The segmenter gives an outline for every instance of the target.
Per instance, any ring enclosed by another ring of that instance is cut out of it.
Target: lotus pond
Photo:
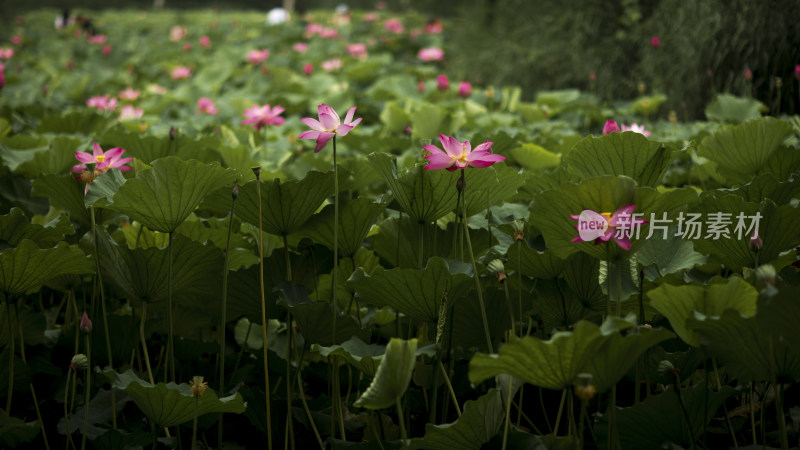
[[[564,449],[793,448],[800,438],[800,177],[800,121],[797,116],[767,116],[764,104],[722,93],[707,108],[705,121],[681,121],[660,109],[664,96],[646,92],[628,101],[602,99],[589,89],[525,93],[519,89],[462,81],[448,64],[448,23],[390,11],[316,12],[270,27],[258,12],[92,12],[92,31],[79,22],[54,29],[55,10],[40,10],[17,17],[0,52],[0,446],[4,448]]]

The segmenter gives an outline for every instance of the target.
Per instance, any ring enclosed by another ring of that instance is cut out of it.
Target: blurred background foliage
[[[539,91],[579,87],[607,101],[632,99],[642,94],[663,94],[668,97],[656,115],[664,118],[672,110],[683,120],[704,119],[704,110],[715,94],[724,92],[742,96],[752,95],[768,106],[771,113],[797,113],[800,109],[800,80],[795,75],[795,66],[800,64],[800,9],[795,2],[779,0],[463,0],[456,2],[433,0],[384,0],[389,11],[415,10],[432,18],[439,17],[449,20],[454,25],[446,29],[446,71],[455,77],[484,85],[521,86],[524,100],[533,99]],[[27,10],[45,7],[62,9],[153,8],[153,0],[36,0],[32,1],[0,0],[0,28],[10,29],[14,17]],[[166,7],[179,9],[192,8],[246,9],[264,12],[283,3],[279,0],[165,0]],[[314,9],[332,9],[344,3],[352,10],[369,10],[375,7],[376,0],[295,0],[295,7],[300,13]],[[747,68],[753,73],[751,82],[744,77]],[[660,46],[652,46],[652,37],[658,37]]]

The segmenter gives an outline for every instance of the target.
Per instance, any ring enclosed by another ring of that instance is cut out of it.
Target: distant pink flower
[[[424,82],[420,80],[418,83],[417,88],[419,93],[423,93],[425,90],[425,86]]]
[[[171,77],[175,80],[187,78],[192,75],[191,69],[184,66],[180,66],[173,69],[171,73]]]
[[[122,108],[119,119],[122,121],[140,118],[143,114],[143,110],[139,108],[135,108],[134,106],[130,105],[126,105]]]
[[[651,38],[650,43],[652,48],[655,49],[659,48],[661,44],[660,43],[660,39],[656,36],[655,36]]]
[[[308,43],[298,42],[293,45],[293,49],[298,52],[301,53],[305,52],[308,48]]]
[[[417,28],[413,28],[409,33],[409,38],[412,39],[412,40],[417,38],[423,32],[419,29]]]
[[[617,122],[612,120],[608,120],[604,125],[602,135],[606,135],[613,132],[620,132]]]
[[[338,30],[330,28],[323,28],[323,29],[319,34],[320,37],[330,39],[334,39],[339,37],[339,33]]]
[[[362,118],[353,120],[357,107],[354,106],[348,110],[344,122],[342,123],[339,116],[331,107],[326,104],[322,104],[318,106],[318,116],[319,120],[311,118],[302,118],[301,120],[313,130],[305,131],[298,136],[299,139],[316,139],[315,153],[320,151],[326,146],[328,141],[336,135],[344,137],[356,126],[361,122]]]
[[[439,34],[443,32],[443,25],[440,19],[434,19],[426,24],[424,29],[425,33],[430,34]]]
[[[746,80],[750,81],[753,79],[753,75],[751,70],[748,68],[746,68],[744,74],[745,81]]]
[[[216,115],[218,112],[214,102],[209,98],[202,97],[198,100],[197,105],[197,109],[198,113],[203,113],[211,115]]]
[[[182,48],[185,52],[189,52],[187,51],[191,50],[191,44],[189,43],[185,43]]]
[[[311,75],[313,71],[313,65],[309,63],[308,63],[304,65],[303,70],[304,74],[307,75]]]
[[[133,89],[129,87],[124,90],[120,92],[119,93],[118,95],[120,99],[130,101],[136,100],[140,95],[141,91],[139,90],[133,90]]]
[[[176,42],[181,40],[186,36],[187,32],[185,27],[181,26],[173,26],[170,31],[170,40]]]
[[[428,162],[424,169],[432,170],[445,169],[449,171],[453,171],[470,167],[479,168],[489,167],[495,163],[505,160],[504,156],[493,154],[491,151],[492,142],[487,141],[479,145],[473,150],[469,141],[460,142],[455,138],[443,135],[438,135],[444,151],[435,145],[424,145],[424,150],[429,153],[425,158]]]
[[[433,47],[425,48],[419,50],[417,57],[421,60],[425,62],[434,61],[439,61],[443,59],[443,51],[441,48]]]
[[[252,125],[256,130],[260,130],[266,125],[273,125],[277,126],[282,125],[285,121],[284,117],[278,117],[285,109],[281,106],[277,105],[273,108],[268,104],[261,106],[254,105],[250,108],[245,110],[244,115],[245,119],[242,123],[242,125]]]
[[[247,55],[248,61],[253,64],[258,64],[266,60],[270,55],[270,51],[265,49],[261,50],[254,49],[250,51]]]
[[[156,94],[161,95],[165,94],[167,91],[165,87],[155,84],[153,84],[148,86],[147,91]]]
[[[199,40],[199,44],[204,47],[209,47],[211,44],[210,38],[207,36],[202,36]]]
[[[342,67],[342,63],[340,59],[336,58],[331,60],[325,61],[321,63],[322,68],[327,72],[332,72],[330,71],[336,70]]]
[[[364,15],[363,19],[365,22],[369,22],[376,21],[379,17],[379,15],[378,14],[374,12],[371,12]]]
[[[19,16],[15,17],[15,23],[20,24],[22,24],[24,21],[24,17],[22,16]]]
[[[794,74],[795,78],[800,79],[800,65],[796,65],[795,68]]]
[[[635,123],[633,123],[629,126],[623,124],[622,127],[622,131],[632,131],[641,134],[645,136],[649,136],[652,132],[645,130],[645,129],[643,125],[638,125]]]
[[[385,21],[384,24],[384,29],[389,32],[396,34],[401,34],[405,31],[402,22],[398,19],[392,18]]]
[[[437,88],[438,90],[443,91],[449,89],[449,84],[448,77],[445,75],[440,75],[436,77]]]
[[[105,45],[102,50],[102,53],[106,56],[110,55],[111,51],[112,50],[110,45]]]
[[[306,26],[306,31],[305,35],[306,37],[310,37],[321,33],[324,29],[323,25],[311,23]]]
[[[0,48],[0,59],[10,59],[14,54],[14,49],[12,48]]]
[[[90,43],[95,44],[105,44],[108,38],[104,35],[96,35],[88,37],[87,41]]]
[[[90,97],[86,102],[87,106],[101,110],[115,110],[117,103],[117,99],[109,96],[108,94],[104,96],[100,96]]]
[[[81,318],[79,327],[81,331],[87,333],[91,332],[92,328],[92,323],[88,316],[89,315],[85,312],[84,311],[82,318]]]
[[[11,41],[13,44],[18,45],[22,42],[22,37],[18,35],[14,35],[13,37],[12,35]]]
[[[361,43],[356,43],[354,44],[348,44],[347,49],[348,53],[355,58],[367,58],[367,50],[365,44]]]
[[[590,81],[595,81],[597,77],[597,76],[595,71],[590,71],[589,76]]]
[[[465,98],[470,97],[471,93],[471,84],[468,82],[461,82],[459,85],[458,95],[461,97]]]
[[[387,3],[383,1],[379,1],[375,3],[375,8],[379,10],[382,10],[387,8]]]
[[[593,241],[596,245],[613,239],[622,249],[629,250],[631,246],[630,237],[634,228],[648,222],[640,217],[634,217],[632,214],[637,205],[627,205],[620,208],[613,213],[598,213],[590,211],[593,218],[607,221],[601,228],[606,228],[604,232],[600,231],[593,234],[598,235]],[[576,227],[580,232],[581,220],[581,215],[570,215],[571,218],[580,222]],[[574,242],[585,242],[580,234],[571,241]]]
[[[4,74],[2,70],[0,70],[0,90],[4,87],[5,83],[5,79]]]

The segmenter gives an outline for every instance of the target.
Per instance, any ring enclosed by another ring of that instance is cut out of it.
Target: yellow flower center
[[[460,156],[459,157],[451,156],[451,158],[455,161],[463,163],[466,163],[467,161],[466,159],[468,154],[467,152],[466,145],[462,143],[462,152]]]
[[[96,161],[99,163],[103,163],[106,157],[105,155],[100,155],[96,157]]]

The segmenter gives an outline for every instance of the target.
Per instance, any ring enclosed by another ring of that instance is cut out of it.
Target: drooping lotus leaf
[[[681,393],[691,426],[687,427],[680,400],[672,386],[668,387],[666,391],[658,395],[651,395],[637,405],[629,408],[616,408],[616,424],[621,448],[643,449],[648,448],[663,448],[665,443],[672,443],[688,449],[701,435],[703,430],[714,417],[722,403],[737,392],[733,387],[725,386],[718,392],[705,392],[705,384],[701,383],[689,388],[682,388]],[[606,412],[599,420],[595,427],[596,441],[600,449],[606,449],[608,440],[608,416]],[[708,403],[704,405],[707,398]]]
[[[505,416],[503,394],[499,389],[491,389],[476,400],[466,401],[462,415],[454,423],[439,425],[427,424],[424,438],[416,438],[411,441],[410,448],[432,450],[469,449],[478,450],[495,435],[499,432],[503,424]]]
[[[501,347],[498,354],[488,354],[478,353],[470,360],[469,377],[471,383],[475,384],[499,374],[508,374],[521,379],[526,382],[549,389],[559,390],[572,385],[577,374],[582,372],[595,353],[602,347],[609,338],[603,334],[598,326],[586,321],[579,321],[572,331],[563,331],[555,333],[548,341],[529,336],[521,339],[515,338]]]
[[[388,306],[417,320],[436,323],[441,303],[446,293],[448,310],[471,288],[471,277],[463,273],[451,273],[448,263],[442,258],[434,257],[429,259],[425,269],[407,269],[397,268],[388,270],[378,267],[371,275],[367,275],[363,269],[358,268],[346,284],[368,303],[377,306]]]
[[[405,392],[411,379],[415,364],[417,345],[417,339],[404,340],[392,337],[387,345],[385,354],[379,365],[372,383],[362,395],[353,405],[375,410],[387,408],[395,404]]]
[[[691,240],[685,239],[676,234],[677,227],[671,225],[667,232],[667,239],[663,239],[663,232],[657,231],[653,238],[649,239],[637,253],[638,262],[644,267],[654,265],[659,275],[664,276],[683,270],[691,270],[694,266],[705,264],[708,257],[695,251]]]
[[[72,166],[78,163],[74,156],[76,149],[82,145],[84,141],[64,136],[56,136],[49,141],[49,145],[23,149],[7,149],[2,152],[3,162],[16,173],[32,179],[42,174],[59,174],[70,170]]]
[[[140,222],[152,230],[164,232],[173,232],[193,211],[208,193],[222,186],[230,185],[237,179],[234,172],[223,168],[217,163],[205,163],[195,160],[183,160],[178,157],[172,156],[153,161],[151,168],[138,172],[135,178],[129,179],[122,185],[112,199],[106,199],[109,208],[119,211]]]
[[[519,165],[528,170],[538,170],[558,166],[561,160],[561,155],[549,151],[539,145],[531,143],[523,143],[519,146],[510,150],[510,154]]]
[[[607,297],[600,289],[600,285],[596,283],[596,278],[587,276],[588,282],[597,287],[596,293],[590,297],[584,297],[575,291],[562,279],[542,279],[537,281],[534,292],[536,297],[533,302],[533,308],[532,312],[542,319],[545,331],[555,328],[566,329],[582,319],[588,320],[605,312]]]
[[[641,186],[657,186],[671,161],[671,151],[662,144],[647,139],[644,135],[634,132],[623,132],[619,133],[610,133],[601,137],[588,136],[579,142],[575,146],[563,160],[569,170],[583,179],[607,175],[624,175],[633,179]]]
[[[555,255],[552,251],[546,250],[541,252],[528,246],[524,241],[520,241],[521,245],[515,244],[510,246],[507,253],[507,261],[505,264],[507,270],[512,269],[516,271],[520,270],[523,275],[533,278],[556,278],[564,271],[566,264],[565,260]],[[518,267],[518,262],[521,263],[521,268]]]
[[[0,445],[9,448],[16,448],[21,445],[28,443],[37,437],[41,429],[40,424],[38,420],[33,422],[27,423],[25,421],[9,415],[5,410],[0,410]]]
[[[59,243],[55,248],[41,248],[33,241],[29,239],[22,239],[15,248],[7,248],[0,253],[0,291],[8,295],[21,295],[28,291],[38,288],[47,281],[59,275],[74,274],[86,274],[94,272],[94,265],[81,250],[69,246],[65,243]]]
[[[328,347],[317,346],[313,346],[311,350],[317,350],[321,356],[326,357],[333,355],[344,357],[348,362],[368,376],[374,377],[382,359],[384,358],[386,347],[381,345],[371,344],[367,344],[355,336],[341,344]],[[415,352],[416,356],[424,354],[429,357],[435,356],[435,346],[432,344],[417,349]]]
[[[31,223],[30,221],[20,209],[15,207],[11,209],[8,214],[0,216],[0,249],[6,244],[12,246],[16,246],[22,239],[29,239],[41,247],[49,247],[64,239],[65,235],[70,235],[74,233],[74,228],[69,224],[69,219],[62,214],[50,224],[46,226]]]
[[[278,236],[287,235],[298,230],[313,214],[328,196],[333,194],[333,173],[311,171],[300,181],[281,181],[276,179],[271,182],[263,181],[260,188],[262,201],[261,212],[264,231]],[[255,180],[240,187],[239,196],[236,202],[236,215],[243,220],[258,227],[258,194]]]
[[[195,404],[196,400],[192,393],[190,385],[186,383],[177,384],[173,383],[160,383],[153,385],[139,378],[131,369],[121,374],[116,374],[115,381],[113,387],[125,391],[149,420],[161,427],[170,427],[182,424],[193,419],[195,412]],[[219,398],[214,390],[207,388],[197,402],[197,415],[201,416],[209,413],[233,413],[240,414],[245,411],[246,404],[239,393],[227,397]]]
[[[361,248],[364,239],[378,216],[384,209],[386,205],[375,203],[364,197],[343,202],[339,207],[338,248],[341,256],[352,256]],[[310,238],[315,242],[325,245],[329,248],[333,248],[333,239],[334,205],[328,205],[319,213],[311,217],[303,227],[301,233],[302,235]]]
[[[354,291],[347,283],[348,279],[352,276],[356,269],[359,268],[369,275],[379,266],[379,258],[372,251],[362,247],[357,250],[356,254],[352,257],[344,257],[339,260],[339,264],[337,272],[338,279],[336,296],[339,308],[344,309],[349,306],[356,307],[352,303]],[[332,272],[321,275],[316,283],[316,290],[312,292],[315,299],[330,299],[332,286]]]
[[[770,117],[746,121],[738,125],[723,127],[700,143],[698,154],[709,159],[717,164],[719,173],[731,184],[742,184],[747,182],[764,171],[766,165],[772,154],[792,132],[792,126],[781,120]]]
[[[93,180],[85,194],[84,202],[85,208],[94,207],[105,207],[116,194],[121,186],[127,181],[120,170],[111,169],[107,172],[100,175]]]
[[[717,95],[705,110],[705,115],[709,120],[737,124],[747,120],[761,118],[761,112],[769,111],[763,103],[755,99],[738,97],[730,94],[723,93]]]
[[[665,284],[648,291],[646,295],[651,299],[650,306],[668,318],[673,329],[686,343],[696,347],[700,345],[700,336],[686,325],[687,320],[694,316],[695,311],[707,316],[719,316],[727,309],[733,309],[748,317],[752,317],[756,312],[756,302],[758,295],[756,289],[738,276],[734,276],[729,279],[721,280],[705,286],[691,285],[676,286]]]
[[[608,297],[607,293],[604,292],[604,286],[600,283],[599,274],[601,262],[582,252],[574,255],[568,260],[565,266],[563,276],[570,290],[574,292],[577,298],[585,307],[594,311],[603,310]]]
[[[464,348],[478,347],[487,352],[485,335],[482,331],[484,327],[482,319],[482,312],[475,290],[472,290],[452,306],[452,320],[449,312],[441,338],[450,342],[450,328],[452,325],[452,345]],[[483,293],[486,307],[485,309],[490,337],[495,344],[504,339],[506,331],[512,326],[503,288],[497,289],[485,289]],[[515,318],[519,316],[517,297],[512,294],[511,299]],[[523,314],[530,309],[530,299],[523,295]]]

